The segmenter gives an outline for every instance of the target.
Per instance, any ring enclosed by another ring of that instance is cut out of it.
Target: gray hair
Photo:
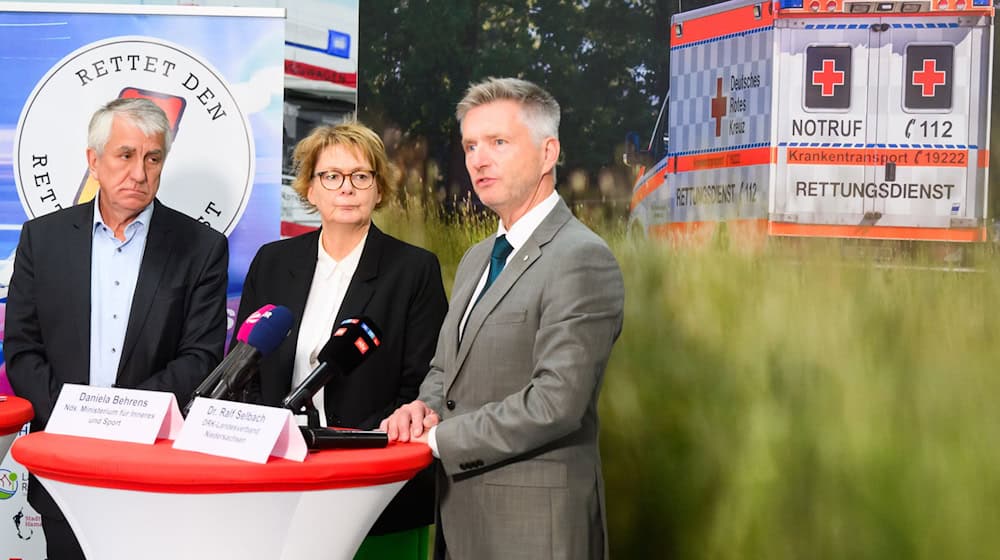
[[[173,139],[173,135],[169,121],[164,111],[150,100],[143,98],[120,98],[107,103],[96,111],[90,121],[88,129],[88,148],[92,149],[99,155],[103,153],[111,133],[112,124],[115,117],[120,117],[139,129],[145,136],[152,136],[158,134],[163,134],[164,156],[168,153]]]
[[[509,100],[517,102],[521,105],[525,123],[529,127],[536,142],[540,142],[547,137],[557,138],[560,119],[560,107],[557,101],[546,91],[532,82],[515,78],[495,78],[491,77],[470,87],[456,109],[456,116],[460,123],[467,113],[473,108],[496,101]]]

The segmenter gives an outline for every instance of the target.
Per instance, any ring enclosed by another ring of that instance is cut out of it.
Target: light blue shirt
[[[90,386],[110,387],[115,384],[135,289],[147,238],[148,229],[154,205],[150,204],[124,229],[125,240],[121,241],[116,238],[112,229],[105,225],[98,202],[95,201],[91,263],[91,326],[90,349]]]

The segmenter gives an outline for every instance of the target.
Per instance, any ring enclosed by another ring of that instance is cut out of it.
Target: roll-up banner
[[[0,73],[4,84],[0,91],[0,330],[2,334],[5,302],[21,226],[26,220],[93,199],[98,185],[89,177],[85,153],[88,119],[99,106],[116,97],[147,97],[166,110],[176,136],[165,164],[157,197],[164,203],[228,235],[230,247],[228,298],[231,329],[242,284],[251,259],[261,244],[279,238],[285,30],[283,9],[175,6],[0,3]],[[0,465],[0,559],[43,560],[45,547],[38,514],[25,502],[27,471],[7,456]],[[6,375],[0,369],[0,394],[6,387]],[[88,282],[89,278],[66,278],[65,282]]]

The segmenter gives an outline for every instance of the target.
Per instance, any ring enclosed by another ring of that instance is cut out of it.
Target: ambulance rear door
[[[874,210],[873,202],[862,197],[843,196],[845,185],[871,181],[871,169],[864,165],[863,152],[875,136],[875,121],[871,118],[877,95],[873,86],[878,80],[870,42],[872,21],[811,18],[776,20],[780,68],[775,97],[778,125],[777,184],[772,208],[771,221],[795,224],[859,224]]]
[[[985,169],[987,106],[983,101],[989,97],[989,19],[985,16],[945,17],[884,17],[879,28],[880,46],[878,59],[880,82],[877,111],[877,146],[885,156],[876,168],[874,196],[877,225],[925,228],[976,227],[984,215]]]

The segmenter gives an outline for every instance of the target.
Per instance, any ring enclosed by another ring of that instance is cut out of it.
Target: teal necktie
[[[487,278],[485,283],[477,298],[476,303],[479,301],[499,275],[505,266],[507,258],[513,250],[512,246],[507,240],[505,235],[501,235],[496,238],[491,254],[489,270]]]

